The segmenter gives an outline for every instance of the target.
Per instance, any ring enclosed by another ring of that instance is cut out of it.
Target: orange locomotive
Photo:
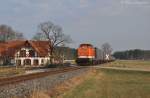
[[[114,61],[114,59],[108,58],[110,59],[105,59],[105,57],[102,50],[97,48],[93,47],[93,45],[89,44],[81,44],[77,50],[78,56],[76,60],[76,63],[79,65],[95,65],[105,63]]]
[[[95,49],[91,44],[81,44],[77,50],[78,56],[77,61],[76,59],[77,64],[81,65],[84,64],[89,65],[94,63],[94,60],[96,56]]]
[[[80,65],[95,65],[105,63],[111,62],[115,60],[116,59],[112,59],[111,56],[109,59],[105,59],[105,57],[102,50],[97,48],[93,47],[93,45],[89,44],[81,44],[77,50],[78,55],[76,61],[77,64]]]
[[[78,58],[87,58],[91,59],[95,58],[95,50],[91,44],[81,44],[79,48],[78,49]]]

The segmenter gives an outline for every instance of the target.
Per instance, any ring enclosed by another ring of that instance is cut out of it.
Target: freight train
[[[112,57],[108,54],[104,55],[104,53],[99,49],[94,47],[93,45],[89,44],[80,44],[79,48],[77,48],[77,56],[76,63],[79,65],[95,65],[109,62],[113,61]]]

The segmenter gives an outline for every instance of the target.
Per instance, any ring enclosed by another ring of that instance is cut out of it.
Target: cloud
[[[138,6],[150,6],[150,1],[146,0],[122,0],[119,2],[123,5],[127,5]]]

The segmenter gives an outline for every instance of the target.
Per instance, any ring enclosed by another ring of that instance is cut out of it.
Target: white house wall
[[[48,57],[38,57],[37,51],[36,53],[35,51],[35,56],[33,57],[18,57],[20,56],[20,52],[21,50],[25,50],[26,52],[26,56],[28,54],[29,50],[33,50],[36,51],[31,47],[28,48],[24,47],[22,48],[17,52],[16,52],[14,60],[15,60],[15,64],[16,64],[18,59],[19,60],[21,61],[21,65],[19,66],[25,66],[24,61],[25,60],[29,59],[30,61],[31,59],[31,66],[35,65],[34,64],[34,60],[38,60],[38,65],[36,66],[40,65],[44,65],[47,64],[50,58]],[[42,61],[43,59],[43,63]]]
[[[17,60],[21,60],[21,65],[19,66],[24,66],[25,64],[24,65],[24,60],[29,59],[31,60],[31,66],[35,65],[34,64],[34,60],[38,60],[38,64],[39,63],[38,65],[43,65],[47,64],[49,60],[49,57],[27,57],[29,58],[25,57],[21,57],[19,58],[15,58],[15,64]],[[42,64],[42,59],[44,62]]]

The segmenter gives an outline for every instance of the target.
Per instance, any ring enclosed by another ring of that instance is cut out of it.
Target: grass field
[[[145,69],[143,68],[150,69],[150,59],[149,61],[139,60],[117,60],[117,61],[110,63],[102,65],[102,66],[113,67],[126,68],[138,68]]]
[[[25,73],[25,69],[24,68],[20,68],[10,67],[0,67],[0,78],[8,77],[17,75]]]
[[[130,71],[124,71],[108,69],[97,69],[94,75],[89,76],[85,81],[73,89],[65,93],[62,97],[63,98],[150,98],[150,72],[146,72]]]

